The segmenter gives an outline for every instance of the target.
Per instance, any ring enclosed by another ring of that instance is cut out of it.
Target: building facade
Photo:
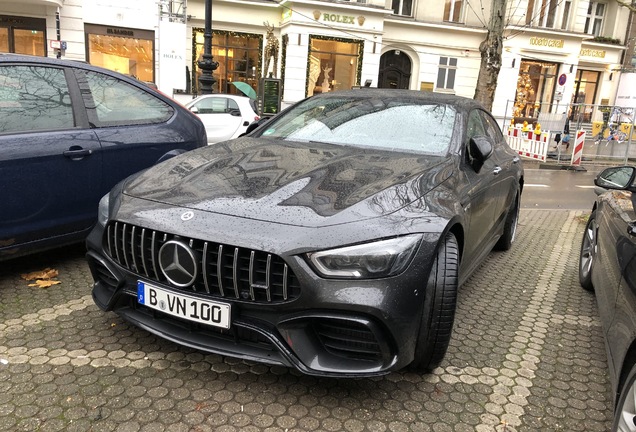
[[[318,92],[336,91],[362,85],[441,92],[473,98],[480,65],[479,46],[486,37],[490,10],[489,2],[480,2],[479,8],[467,0],[362,0],[355,1],[324,0],[212,0],[212,53],[219,66],[214,73],[217,92],[239,93],[233,82],[246,82],[258,92],[262,76],[281,79],[283,107]],[[0,52],[14,52],[82,60],[156,83],[163,92],[185,100],[198,93],[198,62],[203,52],[205,0],[158,1],[153,0],[32,0],[27,3],[17,0],[7,0],[0,3]],[[571,104],[581,104],[581,115],[592,121],[595,113],[584,110],[583,105],[612,104],[622,96],[618,92],[625,61],[631,28],[630,12],[613,0],[521,0],[507,5],[502,64],[492,112],[499,119],[536,117],[538,111],[556,112]]]

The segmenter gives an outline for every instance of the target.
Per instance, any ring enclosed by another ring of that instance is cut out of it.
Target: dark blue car
[[[96,221],[99,199],[117,183],[128,176],[170,157],[207,144],[205,128],[196,116],[173,100],[132,78],[84,63],[0,53],[0,260],[83,240]]]

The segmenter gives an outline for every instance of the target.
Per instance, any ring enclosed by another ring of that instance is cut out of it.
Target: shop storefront
[[[580,116],[582,121],[587,122],[591,122],[592,106],[597,102],[597,92],[599,85],[601,74],[600,72],[580,69],[576,73],[576,78],[574,84],[574,89],[571,102],[573,107],[572,115],[576,118]]]
[[[315,94],[348,89],[360,84],[361,67],[363,58],[364,42],[354,40],[314,35],[309,36],[309,52],[307,66],[307,86],[306,95],[311,96]]]
[[[539,112],[549,110],[554,96],[555,83],[559,64],[555,63],[526,59],[521,61],[517,84],[514,108],[514,117],[537,117]]]
[[[89,24],[85,24],[85,35],[86,59],[90,64],[102,67],[132,76],[142,81],[151,82],[155,81],[154,71],[155,57],[154,43],[155,39],[154,31]]]
[[[46,19],[17,16],[12,16],[0,15],[0,52],[23,54],[41,56],[47,56],[46,37]]]
[[[242,94],[231,82],[246,82],[257,92],[262,66],[263,38],[262,34],[218,30],[214,30],[212,36],[212,53],[214,60],[218,62],[220,66],[213,72],[217,82],[214,91],[219,93]],[[198,94],[199,77],[201,72],[197,64],[203,53],[204,47],[204,28],[193,28],[192,33],[193,46],[192,51],[192,92]]]

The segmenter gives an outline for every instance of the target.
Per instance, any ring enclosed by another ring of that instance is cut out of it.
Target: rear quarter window
[[[148,92],[108,75],[93,71],[75,70],[76,75],[87,111],[89,120],[93,126],[100,127],[149,124],[166,122],[172,117],[174,110],[171,106]]]

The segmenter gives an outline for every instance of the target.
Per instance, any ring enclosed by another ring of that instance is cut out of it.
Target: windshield
[[[332,97],[328,98],[311,98],[288,110],[263,131],[262,136],[294,141],[303,141],[320,142],[439,154],[445,154],[448,150],[452,137],[456,114],[454,107],[444,104],[430,104],[423,101],[403,99],[395,100],[343,97]]]

